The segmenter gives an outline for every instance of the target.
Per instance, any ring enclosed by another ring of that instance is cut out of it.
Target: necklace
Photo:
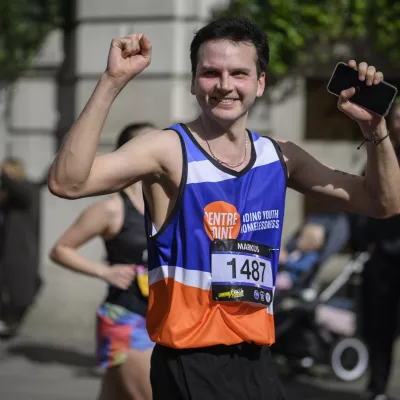
[[[218,158],[213,152],[207,139],[205,139],[208,146],[208,148],[212,156],[217,162],[225,165],[231,168],[235,168],[238,167],[244,163],[246,159],[248,143],[248,134],[246,133],[245,145],[245,149],[243,159],[239,162],[236,164],[230,164]]]

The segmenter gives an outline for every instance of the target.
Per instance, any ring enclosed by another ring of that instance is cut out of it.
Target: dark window
[[[327,84],[328,80],[324,79],[318,79],[308,78],[306,86],[306,129],[304,137],[309,140],[345,140],[356,141],[360,139],[360,132],[357,123],[342,113],[337,108],[338,97],[327,92]]]

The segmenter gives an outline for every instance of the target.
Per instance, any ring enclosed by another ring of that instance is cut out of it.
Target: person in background
[[[284,249],[281,250],[279,258],[279,262],[281,270],[277,275],[276,284],[276,288],[278,291],[291,289],[300,276],[310,270],[318,261],[325,243],[326,233],[325,227],[323,225],[315,223],[306,223],[300,231],[296,240],[296,246],[294,250],[289,252]]]
[[[393,347],[397,334],[399,326],[400,282],[400,214],[391,218],[383,220],[359,217],[359,223],[353,224],[358,227],[352,236],[357,238],[358,242],[363,241],[365,245],[357,244],[370,252],[370,258],[366,263],[362,274],[360,319],[362,332],[370,353],[370,376],[366,392],[364,397],[369,400],[385,400],[389,399],[386,393],[393,362]],[[400,102],[396,103],[392,109],[390,117],[390,135],[399,164],[400,162]]]
[[[154,343],[150,339],[146,330],[146,315],[148,300],[147,255],[146,236],[144,226],[144,206],[141,182],[137,182],[109,198],[100,201],[88,207],[71,227],[58,240],[51,253],[51,259],[60,265],[73,271],[100,279],[109,284],[107,294],[97,313],[97,358],[99,366],[107,368],[102,384],[99,400],[150,400],[152,396],[150,384],[150,357]],[[101,237],[105,244],[109,266],[93,262],[78,254],[78,248],[96,236]],[[146,122],[128,125],[119,136],[116,147],[120,148],[131,139],[155,127],[151,124]]]
[[[4,338],[15,336],[29,308],[32,304],[42,283],[39,271],[39,198],[40,186],[26,180],[24,164],[16,158],[7,158],[0,167],[0,292],[0,336]]]

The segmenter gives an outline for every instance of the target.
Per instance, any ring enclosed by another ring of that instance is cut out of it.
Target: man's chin
[[[236,110],[220,110],[212,109],[211,113],[214,119],[220,121],[220,123],[232,123],[242,118],[247,114]]]

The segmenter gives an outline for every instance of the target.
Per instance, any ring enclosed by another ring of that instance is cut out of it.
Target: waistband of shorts
[[[230,345],[216,345],[204,347],[179,349],[165,346],[160,344],[156,344],[157,347],[164,352],[172,356],[175,355],[180,356],[178,355],[201,353],[207,354],[220,355],[240,353],[248,352],[250,353],[259,352],[263,349],[268,349],[268,347],[251,342],[241,342],[241,343]]]

